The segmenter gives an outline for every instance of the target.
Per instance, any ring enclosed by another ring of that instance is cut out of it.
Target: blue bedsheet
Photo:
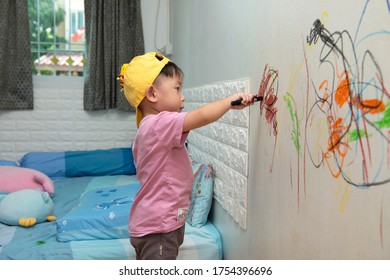
[[[55,180],[55,193],[52,198],[55,206],[53,214],[57,217],[57,222],[46,222],[27,228],[16,226],[8,226],[0,223],[0,259],[17,259],[22,260],[57,259],[135,259],[135,253],[127,236],[118,236],[124,238],[113,238],[99,239],[87,238],[83,235],[67,242],[60,242],[58,233],[62,230],[58,223],[63,222],[83,205],[97,206],[87,199],[94,193],[100,193],[105,195],[104,191],[109,191],[113,189],[122,190],[126,187],[135,186],[136,179],[134,175],[115,175],[111,176],[79,177]],[[222,247],[220,234],[213,224],[209,222],[198,229],[186,223],[185,240],[180,250],[178,259],[222,259]],[[113,200],[107,196],[108,202]],[[127,207],[131,206],[127,203],[123,203]],[[127,201],[132,201],[130,196]],[[104,206],[105,202],[99,201]]]

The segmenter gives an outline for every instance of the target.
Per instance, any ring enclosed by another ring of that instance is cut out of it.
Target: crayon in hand
[[[241,105],[242,100],[241,98],[236,100],[235,100],[231,102],[231,106],[234,106]],[[262,98],[264,97],[255,95],[253,101],[254,102],[261,101],[264,99]]]

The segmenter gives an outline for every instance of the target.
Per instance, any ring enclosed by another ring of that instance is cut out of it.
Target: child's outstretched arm
[[[205,105],[192,111],[188,112],[184,122],[183,128],[183,132],[187,132],[194,129],[204,126],[216,121],[231,109],[242,109],[253,103],[254,98],[254,94],[242,93],[238,93],[234,95]],[[241,105],[236,106],[232,106],[231,102],[238,99],[242,99]]]

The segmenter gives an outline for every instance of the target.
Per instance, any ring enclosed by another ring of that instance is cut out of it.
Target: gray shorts
[[[131,245],[135,248],[137,260],[176,260],[179,250],[180,245],[183,243],[184,237],[185,225],[178,229],[168,233],[162,233],[152,234],[141,237],[130,237]]]

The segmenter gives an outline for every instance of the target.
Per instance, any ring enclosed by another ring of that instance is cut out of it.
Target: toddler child
[[[231,109],[242,109],[253,103],[254,95],[245,93],[239,93],[211,103],[189,112],[183,112],[185,98],[182,94],[183,72],[177,65],[159,53],[151,52],[133,58],[131,62],[122,66],[119,78],[126,98],[132,106],[136,108],[136,124],[138,129],[132,147],[137,173],[137,178],[142,185],[135,198],[131,209],[129,221],[129,231],[131,244],[135,249],[137,259],[176,259],[184,237],[184,227],[188,212],[193,181],[193,175],[192,166],[185,146],[185,142],[190,131],[218,120],[222,116]],[[231,102],[242,98],[241,105],[232,106]]]

